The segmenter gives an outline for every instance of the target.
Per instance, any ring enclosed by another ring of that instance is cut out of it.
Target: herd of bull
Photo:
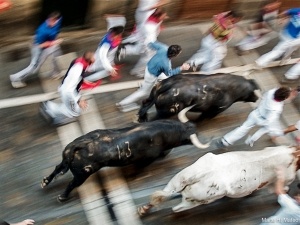
[[[57,197],[60,202],[68,200],[71,191],[85,182],[88,177],[103,167],[118,167],[130,165],[147,165],[160,157],[165,155],[174,147],[192,144],[199,148],[208,148],[210,143],[203,144],[198,140],[196,125],[188,120],[185,114],[188,111],[201,113],[197,121],[213,118],[236,102],[240,101],[247,102],[255,102],[258,98],[255,93],[259,88],[254,80],[249,80],[239,76],[219,74],[208,76],[191,74],[174,76],[160,82],[153,89],[149,97],[145,99],[138,113],[140,123],[128,127],[116,129],[95,130],[77,138],[66,146],[62,154],[62,161],[49,176],[43,178],[41,186],[46,187],[58,175],[64,174],[69,170],[73,173],[73,179],[62,194]],[[150,203],[138,208],[139,215],[144,215],[153,207],[175,194],[182,194],[182,202],[173,208],[174,212],[186,210],[202,204],[207,204],[226,196],[236,198],[248,195],[254,191],[272,184],[276,179],[275,167],[280,166],[286,167],[286,185],[290,184],[296,177],[296,173],[300,168],[300,151],[295,147],[280,146],[276,147],[270,147],[263,150],[246,152],[242,151],[222,153],[218,155],[208,153],[198,159],[195,163],[184,169],[173,177],[162,191],[156,191],[151,197]],[[155,105],[157,114],[149,120],[147,114],[148,109],[154,105]],[[179,121],[169,118],[177,114]]]

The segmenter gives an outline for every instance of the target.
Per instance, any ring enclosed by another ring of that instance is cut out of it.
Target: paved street
[[[209,225],[222,224],[239,225],[257,224],[261,222],[261,218],[271,216],[279,207],[274,194],[270,194],[267,190],[261,190],[248,197],[240,199],[233,199],[225,198],[209,205],[205,205],[177,214],[171,213],[171,208],[180,202],[180,198],[173,199],[167,202],[159,209],[153,209],[152,213],[140,219],[136,214],[136,207],[148,202],[151,193],[164,187],[173,175],[192,163],[207,152],[222,153],[213,145],[204,150],[197,149],[193,146],[185,146],[177,148],[164,158],[156,161],[137,174],[133,172],[131,166],[119,169],[105,168],[90,178],[83,187],[73,191],[71,200],[62,204],[57,202],[56,198],[64,189],[72,177],[70,172],[56,180],[43,190],[39,185],[43,177],[50,174],[61,159],[61,153],[66,144],[80,135],[97,128],[119,128],[131,124],[136,111],[125,113],[119,112],[114,104],[136,89],[125,89],[118,91],[96,94],[89,96],[90,109],[76,122],[59,128],[47,126],[38,113],[38,103],[0,109],[1,121],[0,159],[1,181],[0,206],[1,218],[13,223],[28,218],[34,219],[37,224],[49,225],[122,224],[143,224],[147,225],[170,224],[202,224]],[[25,67],[30,62],[29,53],[26,49],[12,55],[7,51],[1,55],[0,66],[1,70],[0,85],[1,100],[23,96],[33,95],[55,90],[59,82],[35,77],[31,77],[26,88],[16,90],[11,88],[9,81],[9,75]],[[236,103],[223,113],[211,120],[197,124],[199,137],[203,141],[219,137],[242,123],[255,105],[247,103]],[[201,37],[209,24],[196,24],[182,25],[170,27],[162,31],[159,40],[167,44],[178,44],[182,46],[183,50],[182,54],[174,60],[173,66],[179,65],[190,57],[199,47]],[[230,44],[224,67],[237,66],[251,64],[260,55],[270,50],[276,44],[277,38],[267,45],[246,55],[238,56],[233,50],[232,45],[242,37],[242,32],[237,32],[235,38]],[[277,86],[283,74],[291,65],[251,72],[247,77],[255,79],[261,87],[261,92]],[[64,54],[71,52],[81,53],[86,49],[95,49],[100,38],[101,32],[92,36],[74,40],[70,38],[63,46]],[[290,125],[299,119],[299,96],[291,103],[287,103],[282,118],[283,126]],[[139,79],[128,74],[138,57],[130,57],[122,62],[121,74],[122,78],[116,81],[105,79],[109,84],[137,80]],[[244,138],[228,149],[231,151],[252,150],[259,150],[273,145],[267,136],[263,136],[252,148],[244,144]],[[286,142],[292,143],[296,132],[287,136]],[[291,186],[291,193],[296,192],[296,180]],[[292,56],[295,58],[300,56],[298,51]]]

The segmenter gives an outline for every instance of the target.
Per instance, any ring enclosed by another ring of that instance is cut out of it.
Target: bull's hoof
[[[47,186],[50,182],[49,181],[46,177],[44,177],[41,183],[41,187],[43,188]]]
[[[57,201],[61,203],[65,202],[70,199],[69,198],[69,197],[63,195],[59,195],[57,198]]]

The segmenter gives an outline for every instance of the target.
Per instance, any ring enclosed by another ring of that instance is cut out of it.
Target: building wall
[[[170,22],[181,20],[201,20],[210,19],[212,15],[233,8],[243,13],[246,18],[254,17],[257,13],[263,0],[182,0],[171,0],[169,4],[165,7],[170,17]],[[43,0],[10,0],[13,4],[12,8],[9,10],[0,14],[0,24],[1,28],[0,37],[0,42],[11,41],[20,41],[25,37],[23,36],[33,35],[36,28],[39,25],[43,19],[41,13],[42,12]],[[122,14],[126,16],[128,29],[132,28],[134,23],[134,13],[137,6],[138,0],[89,0],[89,5],[85,22],[86,27],[94,28],[97,30],[106,28],[106,23],[103,18],[104,14]],[[299,6],[298,0],[282,0],[283,4],[282,9]],[[73,10],[71,6],[69,10]]]

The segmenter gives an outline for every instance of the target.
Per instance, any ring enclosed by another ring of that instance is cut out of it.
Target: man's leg
[[[232,145],[238,140],[245,136],[249,131],[252,128],[256,125],[256,121],[254,113],[256,112],[252,111],[249,115],[247,119],[241,126],[226,134],[225,134],[221,140],[223,145],[226,146]]]
[[[296,82],[299,78],[300,74],[300,63],[298,63],[296,64],[289,69],[284,75],[284,79],[281,81],[284,83],[292,83]]]
[[[130,111],[139,108],[139,106],[135,103],[139,100],[149,95],[153,86],[154,86],[155,82],[157,79],[158,78],[151,74],[150,74],[147,68],[146,67],[144,80],[141,87],[136,91],[132,94],[127,97],[117,104],[118,107],[120,107],[121,111],[128,111],[126,108],[130,108],[132,110],[128,110]]]
[[[269,52],[259,57],[256,61],[257,65],[260,66],[267,66],[268,63],[272,61],[273,61],[281,56],[286,52],[289,47],[289,42],[284,40],[282,40]]]
[[[227,47],[225,43],[223,43],[219,42],[218,44],[211,46],[211,55],[210,60],[203,64],[202,68],[200,69],[203,71],[210,72],[214,70],[219,69],[222,65],[223,60],[227,54]]]
[[[19,88],[24,87],[26,86],[26,82],[25,84],[24,81],[26,78],[28,76],[34,73],[34,72],[38,65],[42,51],[38,46],[33,46],[31,49],[31,60],[30,64],[26,68],[22,70],[17,73],[10,75],[10,79],[11,83],[14,88]]]
[[[192,67],[194,67],[193,70],[196,71],[197,66],[206,62],[210,61],[211,57],[211,46],[214,42],[215,44],[215,39],[211,36],[213,35],[207,35],[202,39],[200,48],[187,62],[191,64]]]

